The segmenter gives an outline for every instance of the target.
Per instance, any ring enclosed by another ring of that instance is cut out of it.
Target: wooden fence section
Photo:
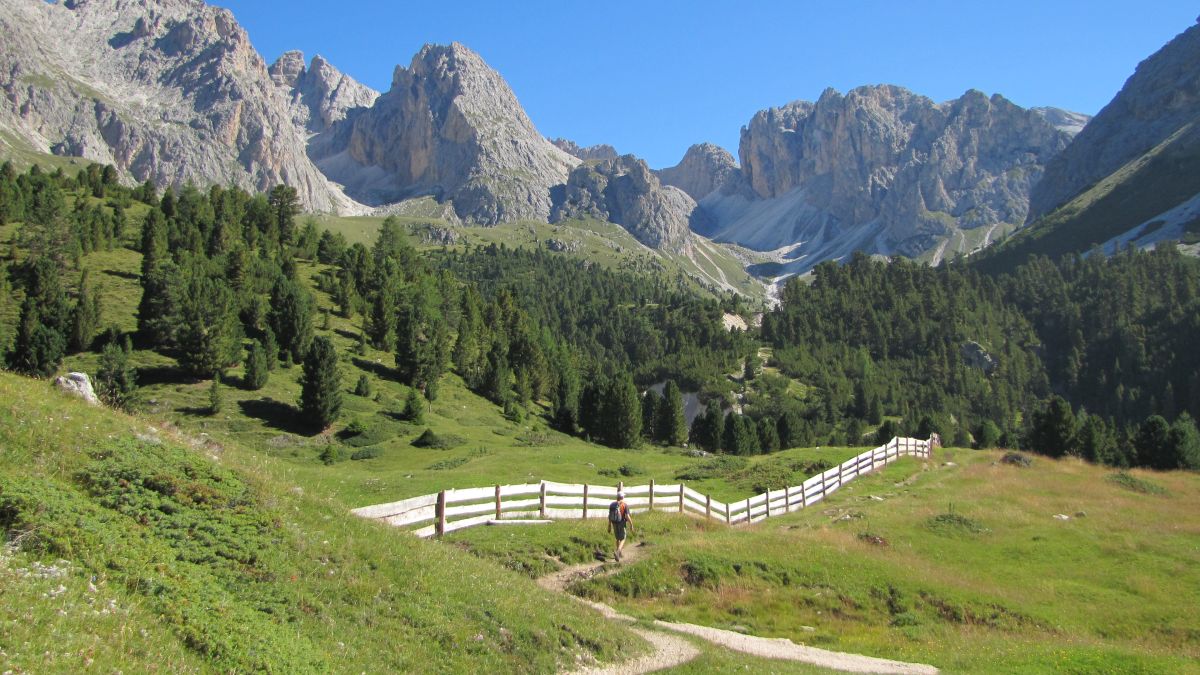
[[[680,483],[615,486],[545,482],[445,490],[438,493],[354,509],[351,513],[399,527],[409,527],[419,538],[440,535],[493,521],[523,519],[572,519],[607,518],[607,509],[619,490],[624,490],[630,511],[636,513],[653,510],[691,513],[731,525],[753,523],[815,504],[857,476],[871,472],[905,456],[928,458],[940,443],[936,435],[930,441],[897,437],[880,447],[867,451],[805,481],[801,485],[773,490],[728,504],[717,501]]]

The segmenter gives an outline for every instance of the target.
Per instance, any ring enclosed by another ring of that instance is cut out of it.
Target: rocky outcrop
[[[959,99],[939,104],[894,85],[861,87],[843,95],[828,89],[816,103],[801,101],[757,113],[742,131],[740,147],[741,181],[701,200],[701,205],[715,222],[712,233],[720,239],[737,242],[762,250],[787,249],[788,260],[799,261],[788,271],[802,271],[822,260],[856,251],[913,256],[936,250],[959,232],[983,227],[1012,229],[1024,220],[1030,190],[1040,177],[1045,163],[1067,145],[1070,135],[1055,128],[1043,115],[1019,107],[1001,97],[970,90]]]
[[[565,152],[581,160],[593,160],[612,159],[619,156],[616,150],[613,146],[606,144],[601,144],[585,147],[581,147],[571,140],[562,138],[551,139],[551,143]]]
[[[1131,161],[1141,157],[1188,125],[1200,119],[1200,25],[1193,25],[1140,64],[1111,102],[1102,109],[1074,139],[1068,148],[1048,165],[1044,177],[1031,196],[1028,220],[1032,221],[1046,214]]]
[[[575,218],[597,218],[621,225],[646,246],[682,251],[688,243],[689,221],[697,204],[685,193],[675,187],[663,186],[644,161],[629,154],[617,158],[581,164],[572,171],[566,185],[557,191],[551,222]]]
[[[285,53],[268,69],[272,81],[284,91],[292,106],[294,124],[313,133],[320,133],[328,130],[334,123],[344,120],[350,112],[357,109],[370,107],[378,97],[379,93],[342,73],[318,54],[306,68],[303,53],[298,51],[290,51]]]
[[[737,163],[733,156],[725,149],[710,143],[702,143],[690,147],[679,164],[656,172],[663,184],[673,186],[682,190],[695,200],[699,201],[712,192],[721,188],[735,178],[738,170]]]
[[[152,179],[160,185],[227,183],[262,191],[282,182],[294,186],[304,205],[317,210],[350,209],[354,205],[318,171],[305,155],[305,133],[292,123],[290,107],[243,30],[228,11],[193,0],[95,0],[49,3],[39,0],[0,0],[0,128],[44,151],[112,164],[136,180]]]
[[[1091,120],[1091,116],[1054,107],[1034,107],[1029,110],[1039,114],[1057,129],[1073,136],[1077,135],[1087,124]]]
[[[59,389],[64,392],[82,399],[90,405],[97,406],[101,403],[94,390],[88,374],[81,372],[71,372],[66,375],[57,377],[54,381],[54,385]]]
[[[310,150],[328,176],[345,186],[353,197],[370,204],[382,204],[422,195],[432,195],[442,202],[451,202],[458,217],[467,222],[490,224],[523,219],[548,220],[551,208],[550,187],[564,183],[577,160],[551,144],[537,132],[505,81],[474,52],[457,43],[447,46],[426,46],[414,57],[409,68],[396,67],[391,89],[376,100],[375,105],[334,128]]]

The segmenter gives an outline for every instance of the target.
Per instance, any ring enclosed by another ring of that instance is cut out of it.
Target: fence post
[[[443,489],[438,494],[435,510],[436,514],[436,519],[435,532],[438,537],[442,536],[445,532],[446,520],[446,516],[445,512],[446,506],[446,493]]]
[[[495,517],[497,520],[501,519],[502,507],[501,490],[501,486],[497,484],[495,487]]]
[[[746,503],[746,518],[747,524],[750,524],[752,520],[750,498],[747,498]]]
[[[771,515],[770,508],[771,492],[769,488],[765,492],[766,498],[765,503],[765,514],[768,519]]]
[[[785,486],[785,514],[790,513],[790,486]]]
[[[685,496],[684,487],[684,482],[680,480],[679,487],[679,513],[684,513],[684,494]]]
[[[546,519],[546,494],[547,490],[545,481],[543,480],[540,486],[539,505],[540,519]]]
[[[649,511],[653,512],[654,506],[654,496],[655,482],[653,478],[651,478],[649,484]]]
[[[726,504],[726,522],[727,526],[732,526],[732,518],[731,514],[732,510],[732,502]]]
[[[583,484],[583,519],[587,519],[588,515],[588,502],[589,488],[588,484]]]
[[[807,491],[805,485],[806,481],[800,485],[801,493],[801,509],[805,509],[807,507],[806,496]]]
[[[705,509],[706,521],[711,518],[711,496],[706,495],[706,502]]]

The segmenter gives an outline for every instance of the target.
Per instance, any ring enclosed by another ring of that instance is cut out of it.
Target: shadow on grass
[[[384,380],[391,381],[398,381],[398,375],[396,370],[385,365],[359,357],[355,357],[352,361],[355,366],[363,370],[371,373]]]
[[[247,416],[261,420],[268,426],[278,430],[299,435],[313,435],[317,432],[303,422],[294,406],[268,398],[261,398],[256,400],[243,400],[237,402],[241,410]]]
[[[360,335],[356,332],[344,329],[338,328],[339,329],[334,329],[334,333],[342,337],[355,343],[357,343]]]
[[[139,273],[108,269],[104,269],[101,273],[111,276],[129,280],[140,280],[141,276]]]
[[[163,384],[194,384],[200,380],[176,365],[159,365],[157,366],[142,366],[137,368],[137,382],[139,386]]]

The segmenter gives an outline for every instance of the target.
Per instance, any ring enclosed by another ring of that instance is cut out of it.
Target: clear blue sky
[[[736,153],[740,129],[756,111],[798,99],[814,100],[828,86],[843,92],[863,84],[894,83],[939,101],[955,98],[970,88],[1003,95],[1022,106],[1051,105],[1094,115],[1111,99],[1139,62],[1196,21],[1200,6],[1180,0],[1125,1],[1017,0],[977,2],[973,0],[716,2],[706,0],[502,1],[312,0],[214,0],[214,4],[230,8],[269,64],[289,48],[322,55],[342,71],[381,91],[388,89],[395,64],[407,65],[423,44],[459,41],[476,51],[507,80],[540,132],[549,137],[564,136],[584,145],[606,143],[644,158],[656,168],[675,164],[690,144],[710,140]]]

